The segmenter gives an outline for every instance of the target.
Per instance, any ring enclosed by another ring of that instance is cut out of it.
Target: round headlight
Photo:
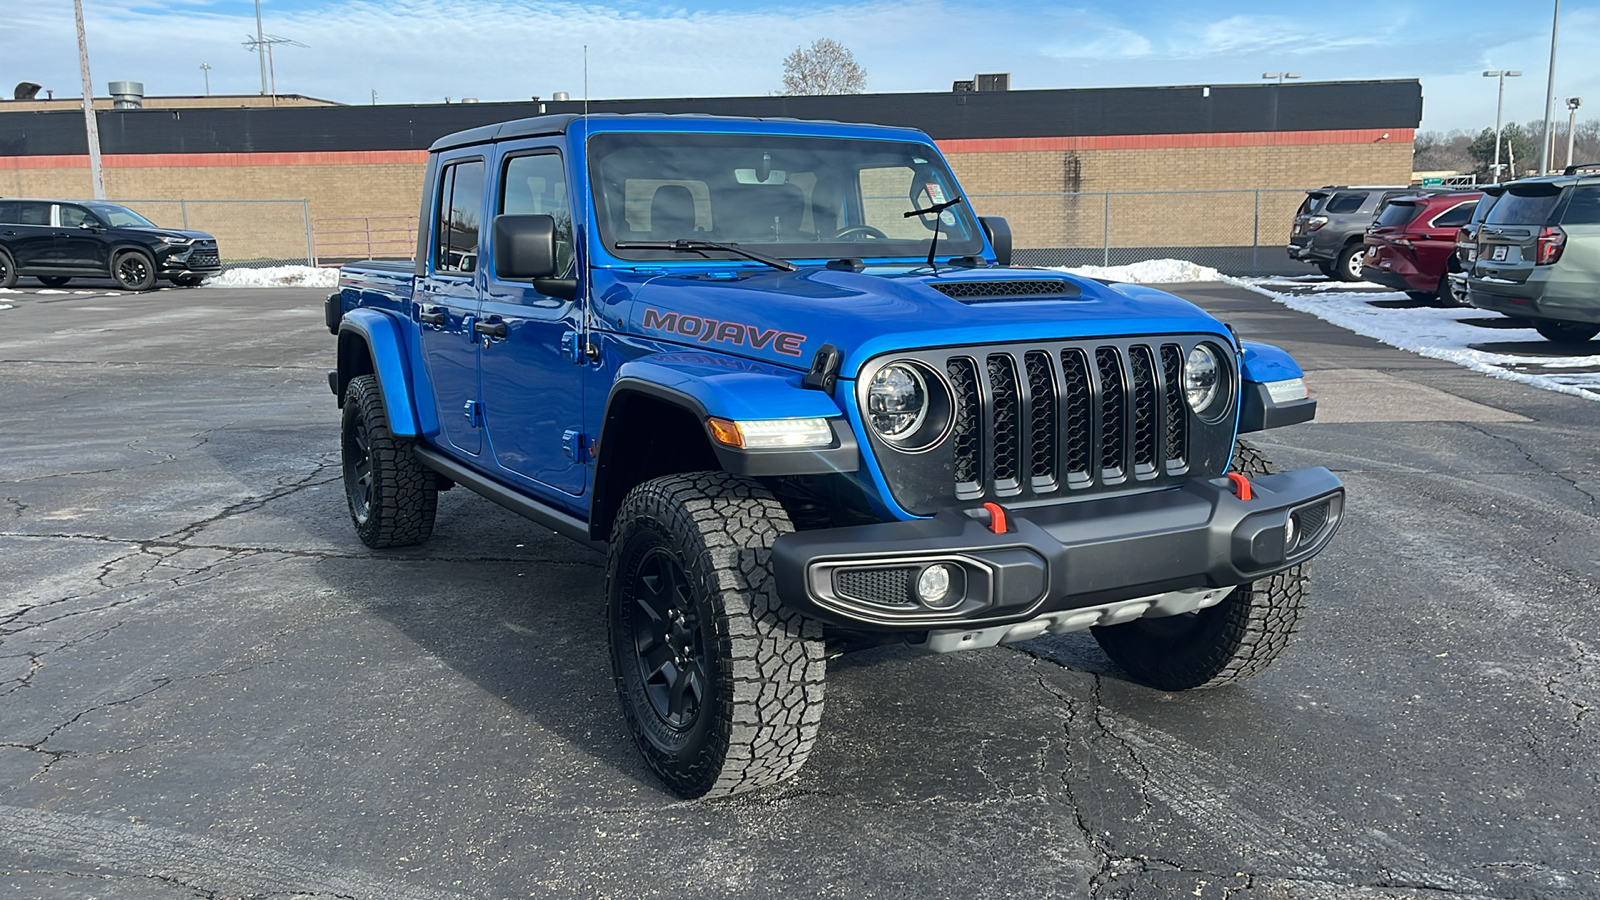
[[[891,363],[878,371],[871,380],[867,392],[867,418],[877,435],[889,440],[904,438],[914,433],[922,424],[927,414],[928,404],[927,384],[922,374],[913,366],[901,363]]]
[[[1188,354],[1184,370],[1184,384],[1185,396],[1189,406],[1196,414],[1204,415],[1222,394],[1223,377],[1216,351],[1206,344],[1198,344]]]

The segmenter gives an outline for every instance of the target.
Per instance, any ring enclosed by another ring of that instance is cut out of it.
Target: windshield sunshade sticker
[[[700,343],[719,342],[764,349],[770,344],[773,350],[781,354],[798,357],[806,339],[805,335],[771,329],[761,329],[753,325],[717,320],[706,317],[661,312],[648,308],[644,311],[642,327],[647,330],[653,329],[693,338]]]

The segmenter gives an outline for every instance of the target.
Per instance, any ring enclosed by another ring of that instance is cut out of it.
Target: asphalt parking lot
[[[831,663],[823,734],[801,778],[785,789],[716,803],[680,802],[659,789],[628,741],[610,683],[601,618],[602,559],[461,489],[442,495],[436,536],[420,549],[369,552],[350,528],[337,468],[337,412],[323,375],[333,355],[317,289],[218,289],[0,295],[0,458],[0,896],[55,898],[353,897],[358,898],[637,897],[1572,898],[1600,896],[1600,514],[1599,403],[1493,379],[1382,346],[1230,286],[1177,287],[1251,337],[1285,345],[1304,364],[1323,405],[1319,422],[1265,434],[1257,441],[1284,465],[1328,465],[1351,493],[1342,534],[1312,569],[1315,595],[1298,644],[1267,674],[1234,689],[1170,695],[1129,683],[1083,634],[940,658],[882,648]]]

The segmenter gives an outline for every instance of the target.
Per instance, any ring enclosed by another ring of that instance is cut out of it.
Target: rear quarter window
[[[1431,225],[1436,228],[1451,227],[1459,227],[1468,223],[1472,217],[1478,201],[1469,201],[1457,205],[1447,210],[1433,219]]]
[[[1367,198],[1367,194],[1363,192],[1340,192],[1331,196],[1323,207],[1321,212],[1329,214],[1346,214],[1358,212]]]
[[[1562,225],[1591,225],[1600,224],[1600,185],[1585,185],[1574,187],[1562,220]]]

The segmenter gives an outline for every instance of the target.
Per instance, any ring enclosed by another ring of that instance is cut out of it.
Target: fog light
[[[918,577],[916,588],[919,600],[925,605],[934,608],[942,608],[948,605],[946,601],[949,596],[952,581],[950,567],[945,564],[933,564],[924,569]]]
[[[1297,532],[1297,518],[1294,514],[1287,517],[1284,532],[1285,553],[1291,553],[1296,546]]]

